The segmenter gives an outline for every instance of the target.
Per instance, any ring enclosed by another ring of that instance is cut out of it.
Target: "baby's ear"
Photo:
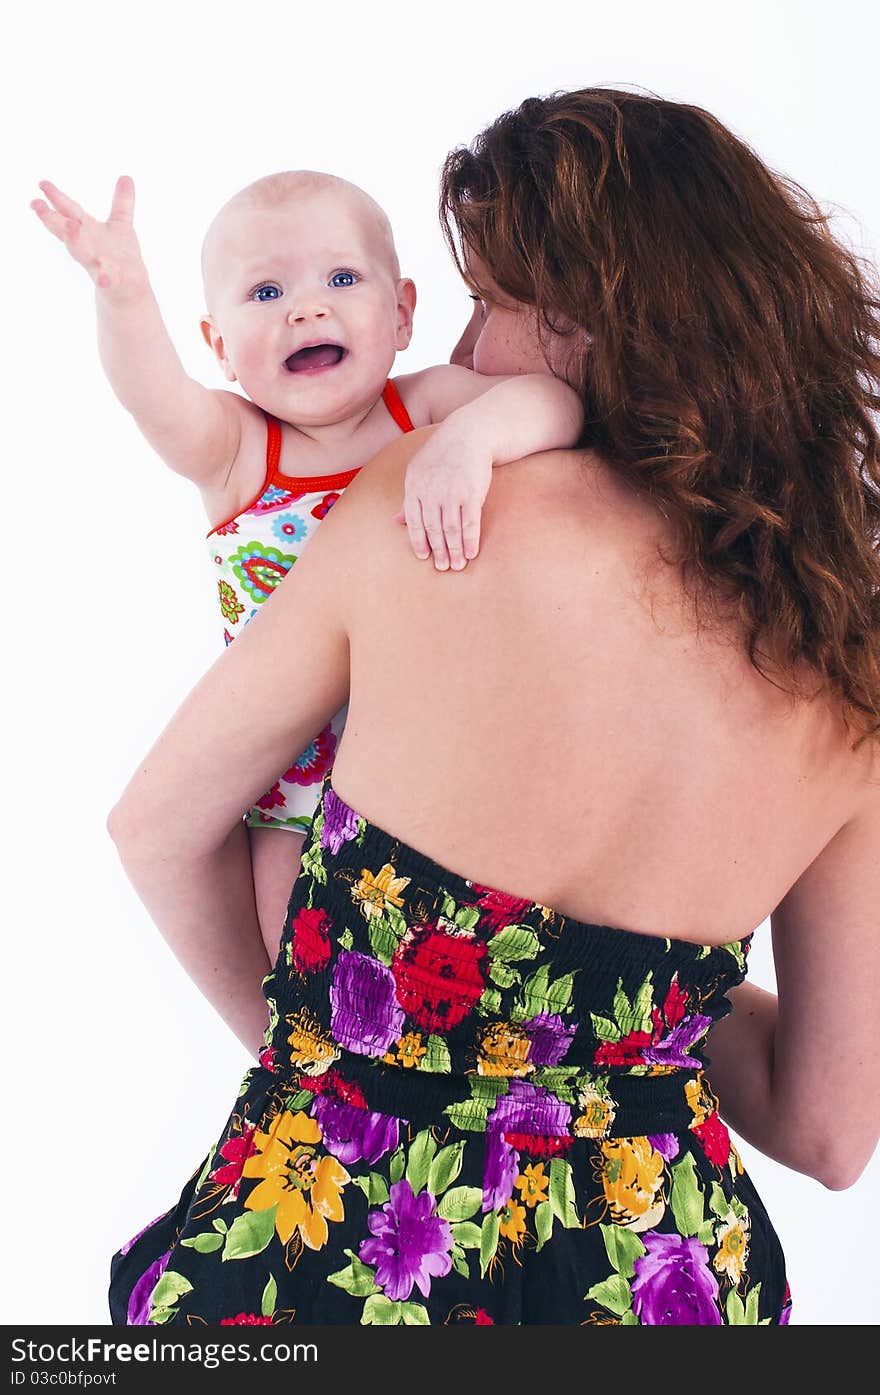
[[[233,382],[237,380],[236,375],[228,359],[222,337],[216,327],[210,314],[205,314],[200,321],[201,332],[206,343],[218,361],[228,381]]]
[[[409,344],[412,336],[414,311],[417,297],[415,284],[410,278],[401,278],[397,284],[397,350],[405,349]]]

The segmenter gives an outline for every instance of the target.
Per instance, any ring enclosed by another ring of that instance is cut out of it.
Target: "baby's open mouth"
[[[345,355],[346,351],[340,345],[329,343],[307,346],[285,359],[285,367],[292,373],[332,367],[338,364]]]

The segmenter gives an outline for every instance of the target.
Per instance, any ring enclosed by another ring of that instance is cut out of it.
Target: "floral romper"
[[[260,1063],[248,1070],[222,1133],[170,1209],[120,1249],[111,1265],[110,1309],[115,1324],[474,1324],[775,1325],[789,1322],[790,1302],[781,1245],[722,1122],[704,1070],[706,1035],[730,1009],[725,993],[744,979],[751,935],[718,948],[584,923],[456,875],[363,818],[336,793],[327,775],[293,890],[275,969],[263,983],[270,1019]]]
[[[207,536],[212,561],[217,571],[217,583],[225,644],[229,645],[281,582],[320,523],[361,467],[323,477],[292,477],[280,473],[281,430],[277,421],[267,417],[266,475],[259,496],[240,513],[212,529]],[[307,831],[320,795],[322,778],[331,769],[347,713],[347,706],[336,715],[251,809],[246,820],[251,827],[285,828],[297,832]],[[406,433],[415,429],[393,382],[388,380],[381,398],[396,424]]]

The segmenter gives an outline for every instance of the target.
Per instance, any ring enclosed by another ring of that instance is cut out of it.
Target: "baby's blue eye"
[[[330,279],[330,285],[333,287],[346,287],[354,285],[357,279],[355,273],[348,271],[341,271],[334,274]]]
[[[281,293],[280,289],[271,283],[260,287],[253,293],[253,299],[260,301],[267,301],[276,299],[280,297]]]

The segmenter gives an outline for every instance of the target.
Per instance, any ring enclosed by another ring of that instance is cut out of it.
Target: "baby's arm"
[[[207,389],[187,375],[165,328],[133,227],[134,185],[125,175],[117,181],[108,222],[100,223],[48,181],[39,184],[47,201],[37,199],[30,204],[45,227],[64,243],[72,257],[86,268],[95,285],[99,357],[115,393],[153,447],[170,467],[205,488],[234,461],[241,429],[241,399],[234,393]]]
[[[401,384],[418,417],[443,424],[413,458],[407,470],[403,514],[415,554],[424,560],[433,552],[435,567],[460,569],[479,552],[481,510],[490,485],[493,467],[540,451],[575,445],[583,427],[583,408],[577,393],[561,380],[545,373],[505,377],[487,377],[458,366],[437,366],[403,379]]]

